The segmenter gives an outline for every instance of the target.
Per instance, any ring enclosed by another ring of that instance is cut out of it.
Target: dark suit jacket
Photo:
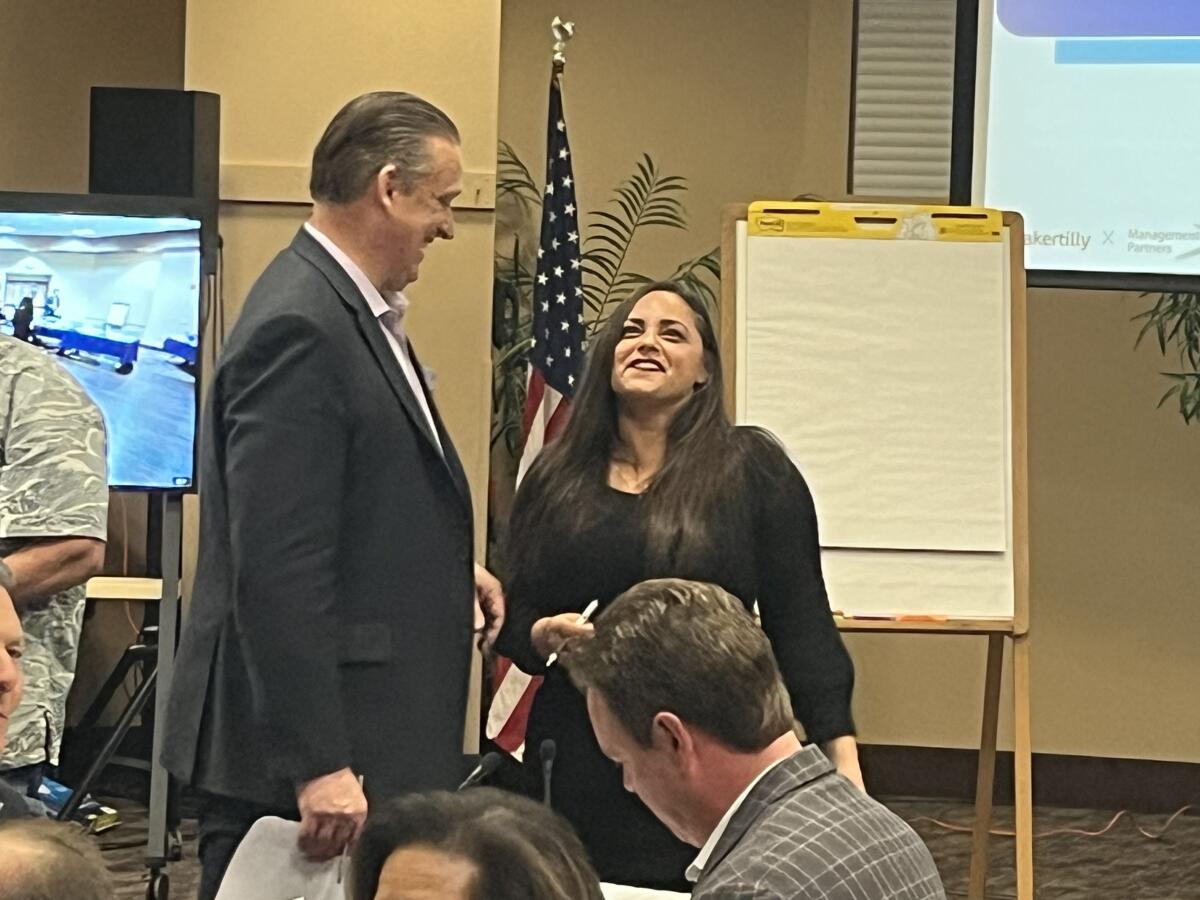
[[[295,809],[294,783],[349,766],[362,777],[372,801],[407,790],[453,786],[462,771],[462,743],[473,621],[472,515],[467,483],[450,438],[437,420],[444,458],[385,337],[354,283],[333,258],[303,229],[255,283],[209,386],[201,438],[200,549],[191,606],[184,626],[171,693],[163,758],[170,772],[203,790],[284,810]]]
[[[718,841],[692,894],[693,900],[788,900],[795,898],[823,898],[847,900],[946,900],[942,884],[928,848],[904,821],[842,777],[815,745],[810,745],[770,770],[747,795]]]

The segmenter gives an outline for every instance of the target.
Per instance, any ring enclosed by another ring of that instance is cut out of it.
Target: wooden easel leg
[[[1030,688],[1030,636],[1025,634],[1014,638],[1013,645],[1014,735],[1014,786],[1015,790],[1017,889],[1018,900],[1034,900],[1032,770],[1031,759]]]
[[[978,759],[977,782],[975,798],[975,821],[970,871],[969,900],[984,900],[989,863],[988,843],[992,817],[993,795],[999,703],[1003,660],[1004,635],[993,634],[988,636],[988,648],[980,750]]]

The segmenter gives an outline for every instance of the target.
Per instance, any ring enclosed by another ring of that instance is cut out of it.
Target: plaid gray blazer
[[[817,747],[810,745],[768,772],[745,799],[718,842],[692,894],[693,900],[774,900],[778,898],[824,898],[844,900],[945,900],[945,892],[931,855],[916,833],[901,819],[840,775]]]

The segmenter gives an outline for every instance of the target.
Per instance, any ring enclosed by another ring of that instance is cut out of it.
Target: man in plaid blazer
[[[619,598],[596,622],[594,637],[567,646],[562,657],[577,685],[586,693],[589,713],[600,749],[623,769],[624,782],[679,838],[701,849],[687,874],[696,884],[692,900],[772,900],[776,898],[830,898],[834,900],[945,900],[944,889],[928,849],[906,823],[840,775],[816,746],[803,746],[793,730],[790,703],[768,641],[737,599],[713,585],[669,579],[641,583]]]

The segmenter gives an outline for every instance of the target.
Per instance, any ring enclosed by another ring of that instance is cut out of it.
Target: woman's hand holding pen
[[[580,613],[570,612],[536,620],[531,629],[531,640],[535,651],[544,659],[548,660],[553,655],[557,654],[568,640],[576,638],[590,638],[594,631],[594,626],[587,622],[580,624]]]

